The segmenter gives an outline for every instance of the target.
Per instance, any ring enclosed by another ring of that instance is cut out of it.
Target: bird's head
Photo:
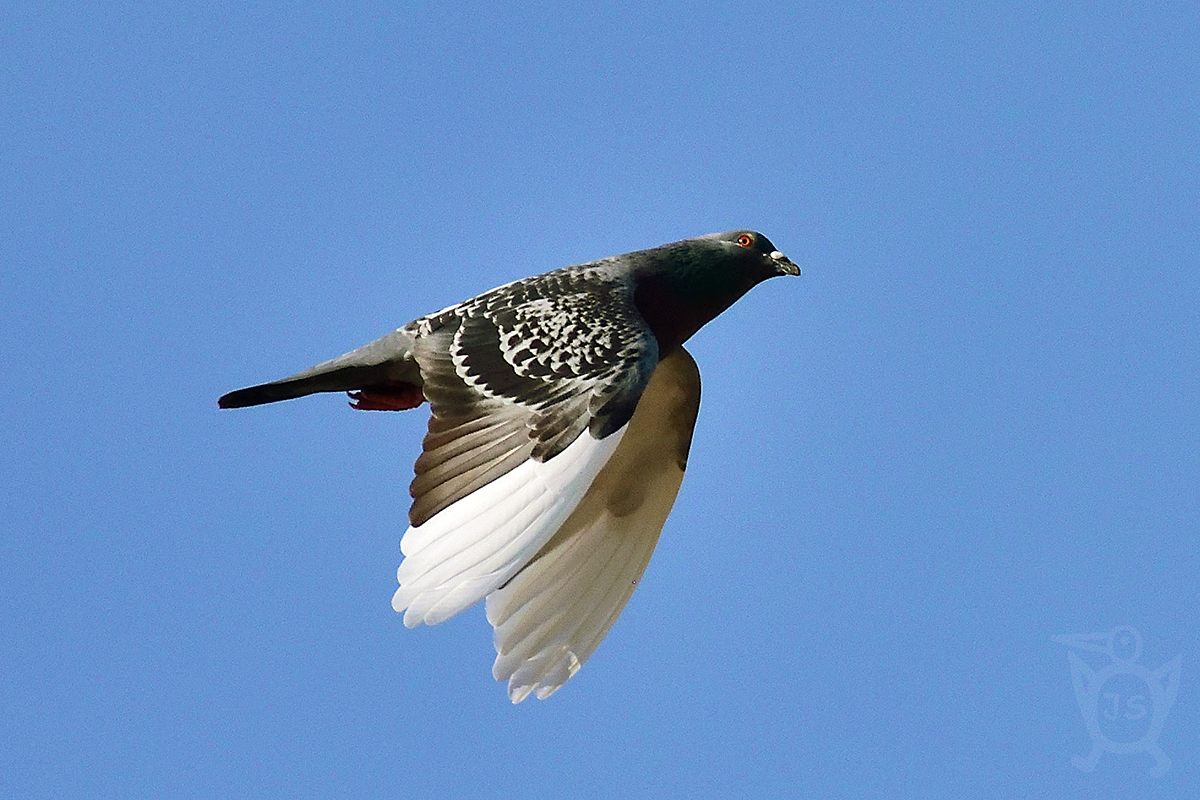
[[[685,340],[703,325],[725,309],[758,283],[775,276],[800,274],[800,268],[773,245],[766,236],[751,230],[735,230],[682,240],[637,254],[639,262],[635,272],[638,287],[636,298],[639,308],[666,349]]]
[[[737,230],[728,232],[710,234],[687,241],[695,242],[701,252],[707,249],[717,258],[736,266],[736,270],[761,280],[779,275],[800,275],[800,268],[773,245],[767,237],[760,233],[750,230]]]
[[[780,275],[800,275],[799,267],[778,250],[765,235],[751,230],[735,230],[682,240],[647,251],[649,272],[663,280],[682,296],[724,298],[731,303],[759,282]]]

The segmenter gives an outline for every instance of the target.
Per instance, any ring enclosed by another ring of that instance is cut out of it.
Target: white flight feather
[[[510,698],[516,704],[533,692],[541,700],[551,695],[569,679],[595,651],[623,609],[646,568],[678,492],[699,393],[699,376],[689,355],[681,349],[659,365],[618,448],[598,475],[572,515],[536,557],[507,583],[487,596],[487,617],[495,629],[494,642],[498,654],[492,671],[496,680],[507,681]]]
[[[495,628],[494,641],[498,655],[492,671],[497,680],[508,681],[511,700],[518,703],[533,691],[543,700],[563,685],[594,652],[627,603],[648,564],[683,477],[683,472],[677,468],[645,476],[645,501],[627,516],[615,516],[606,504],[620,499],[606,492],[589,493],[574,516],[561,528],[562,543],[545,552],[502,587],[487,596],[487,617]],[[598,488],[604,477],[603,473],[593,485]]]
[[[624,433],[624,428],[597,442],[586,430],[561,453],[543,463],[529,460],[439,512],[419,527],[409,527],[400,544],[406,557],[397,571],[399,586],[393,598],[393,608],[404,613],[404,625],[437,624],[462,611],[505,583],[528,563],[570,516],[603,466],[616,449]]]

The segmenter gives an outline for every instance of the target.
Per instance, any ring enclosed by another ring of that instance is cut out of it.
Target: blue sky
[[[605,4],[161,4],[11,4],[0,10],[0,343],[6,375],[0,386],[0,797],[468,797],[1186,798],[1200,785],[1200,603],[1200,50],[1200,12],[1193,3]],[[687,480],[644,581],[598,653],[557,696],[512,707],[490,676],[491,635],[480,608],[431,629],[406,630],[389,605],[423,414],[356,414],[335,396],[219,413],[216,396],[340,354],[418,316],[526,274],[742,225],[764,231],[805,273],[761,286],[691,340],[705,389]],[[1123,709],[1101,734],[1114,742],[1168,710],[1156,742],[1172,766],[1155,778],[1151,754],[1103,755],[1091,773],[1071,765],[1093,745],[1073,689],[1069,654],[1119,673],[1099,691]],[[1135,662],[1054,641],[1053,636],[1136,629],[1144,646]],[[1174,705],[1146,710],[1144,675],[1182,656]]]

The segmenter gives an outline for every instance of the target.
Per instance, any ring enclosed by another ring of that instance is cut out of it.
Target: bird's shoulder
[[[561,453],[586,430],[595,441],[606,438],[627,424],[659,359],[656,339],[637,311],[631,279],[613,266],[604,262],[562,269],[510,283],[410,323],[414,354],[423,378],[423,392],[433,412],[411,490],[415,501],[409,518],[417,524],[528,459],[546,463]]]
[[[497,352],[518,377],[547,381],[583,379],[595,380],[630,367],[630,359],[641,361],[652,336],[635,303],[635,285],[631,273],[615,258],[566,267],[504,284],[472,298],[413,321],[407,328],[417,337],[424,338],[455,331],[447,344],[465,359],[491,349]]]

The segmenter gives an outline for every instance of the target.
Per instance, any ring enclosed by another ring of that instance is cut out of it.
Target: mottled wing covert
[[[657,343],[635,307],[629,278],[604,269],[601,265],[567,268],[499,287],[474,299],[411,323],[416,340],[413,352],[421,370],[432,415],[410,489],[414,498],[409,517],[417,527],[445,508],[530,459],[544,463],[559,454],[586,429],[599,440],[620,429],[629,419],[658,360]]]

